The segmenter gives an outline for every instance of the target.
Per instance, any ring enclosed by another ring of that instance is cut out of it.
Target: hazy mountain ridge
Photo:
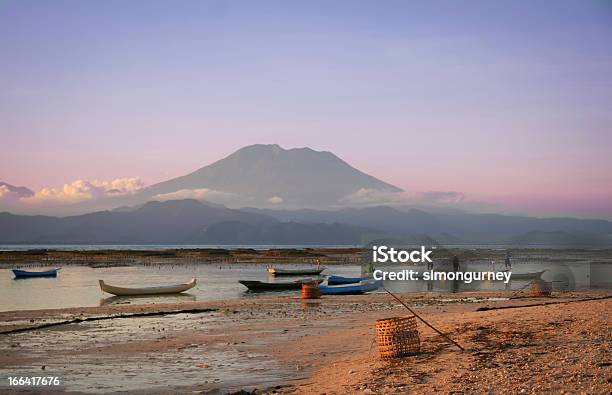
[[[377,229],[382,232],[398,236],[412,236],[420,234],[426,234],[444,244],[510,244],[533,245],[542,244],[557,245],[612,246],[612,222],[603,220],[564,218],[539,218],[490,214],[476,214],[460,213],[456,214],[438,213],[434,214],[416,209],[401,210],[384,206],[362,208],[350,208],[334,211],[312,210],[281,210],[244,208],[243,211],[265,214],[276,218],[281,221],[316,222],[331,223],[335,222]],[[530,239],[529,234],[538,236]],[[551,237],[556,231],[558,236]],[[565,236],[560,237],[559,232]]]
[[[342,224],[312,224],[282,223],[270,216],[230,209],[217,205],[208,205],[194,199],[160,202],[150,202],[132,209],[127,208],[117,211],[104,211],[81,215],[60,218],[47,216],[26,216],[0,213],[0,243],[9,244],[136,244],[164,243],[239,244],[359,244],[362,234],[369,230]]]
[[[222,222],[209,226],[198,239],[211,244],[235,244],[239,240],[241,244],[262,245],[313,244],[322,245],[359,245],[363,243],[368,234],[375,234],[375,230],[343,224],[282,222],[258,226],[239,222]]]
[[[0,213],[0,243],[49,244],[103,244],[107,243],[126,244],[175,244],[303,244],[352,245],[366,243],[377,238],[394,237],[406,239],[435,240],[437,244],[489,244],[607,247],[612,246],[612,222],[600,220],[585,220],[566,218],[545,219],[485,214],[433,214],[414,209],[403,211],[383,206],[357,209],[353,208],[334,211],[308,210],[230,209],[217,204],[209,204],[191,199],[160,202],[154,201],[142,205],[69,217],[27,216]]]

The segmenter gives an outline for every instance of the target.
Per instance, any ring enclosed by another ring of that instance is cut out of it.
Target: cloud
[[[0,201],[9,202],[18,202],[22,198],[28,197],[33,195],[32,191],[25,187],[18,187],[8,184],[4,182],[0,182]]]
[[[33,196],[27,197],[20,200],[26,203],[35,204],[46,203],[44,202],[62,204],[77,203],[109,196],[132,194],[136,192],[144,186],[141,180],[136,177],[126,177],[108,181],[102,181],[96,180],[92,181],[82,180],[76,180],[61,187],[47,187],[35,192]]]
[[[274,196],[267,199],[267,202],[274,204],[279,204],[283,203],[284,199],[278,196]]]
[[[105,189],[106,193],[113,194],[132,194],[143,188],[144,186],[143,182],[137,177],[125,177],[123,178],[119,178],[109,181],[100,181],[96,180],[92,182],[94,186]]]
[[[169,193],[154,195],[153,200],[165,201],[170,200],[190,199],[205,200],[215,203],[224,204],[230,204],[233,202],[243,199],[241,196],[236,194],[218,191],[206,188],[200,188],[198,189],[184,189]]]
[[[11,192],[9,188],[5,185],[0,185],[0,198],[7,198],[10,196]]]
[[[396,204],[401,204],[406,203],[412,199],[414,196],[406,192],[394,192],[382,190],[366,188],[362,188],[357,191],[339,200],[339,203],[347,205],[373,205]]]
[[[432,203],[450,204],[463,202],[465,198],[464,194],[460,192],[448,191],[430,191],[428,192],[424,192],[417,194],[417,198],[423,201],[423,202]]]

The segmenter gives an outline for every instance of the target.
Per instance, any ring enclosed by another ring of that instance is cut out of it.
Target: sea
[[[167,303],[182,301],[212,301],[269,296],[273,293],[251,293],[238,280],[256,280],[274,282],[295,280],[300,278],[276,278],[269,275],[266,270],[267,264],[186,263],[137,266],[101,267],[91,267],[79,265],[64,265],[56,278],[41,278],[15,279],[9,267],[0,268],[0,311],[28,310],[122,304]],[[593,259],[583,257],[578,261],[569,261],[565,259],[533,259],[512,266],[513,273],[531,273],[543,271],[542,280],[550,282],[554,289],[597,289],[612,290],[612,259],[601,259],[601,254],[595,254]],[[433,281],[413,280],[409,281],[386,281],[384,286],[391,291],[404,292],[434,291],[439,292],[461,292],[485,290],[498,291],[504,290],[519,291],[527,286],[531,280],[514,280],[507,284],[495,281],[473,282],[469,284],[458,281]],[[242,248],[265,249],[279,247],[258,245],[248,246],[158,245],[1,245],[0,250],[58,249],[67,250],[157,250],[173,248]],[[133,287],[184,283],[193,278],[197,278],[197,286],[184,294],[167,296],[145,297],[117,297],[102,292],[99,286],[99,279],[116,286]],[[360,276],[362,269],[360,265],[327,265],[323,275]],[[462,263],[462,271],[499,271],[505,269],[502,262],[495,264],[480,261]],[[294,290],[272,294],[285,295],[298,295]],[[283,248],[318,247],[311,245],[283,246]],[[35,270],[43,270],[39,262],[31,262],[32,266],[37,266]],[[282,267],[304,267],[299,264],[289,264]],[[489,246],[486,248],[503,248],[503,246]],[[555,253],[550,255],[556,257],[564,255]],[[327,248],[350,246],[323,246]]]

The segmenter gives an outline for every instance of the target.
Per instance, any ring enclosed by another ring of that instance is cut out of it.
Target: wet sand
[[[66,381],[63,392],[114,392],[165,393],[250,391],[292,393],[489,393],[492,389],[497,393],[608,393],[612,379],[610,354],[612,333],[609,318],[612,314],[611,299],[585,300],[591,298],[610,298],[610,292],[590,292],[556,293],[552,297],[507,299],[511,294],[502,292],[449,294],[421,293],[403,294],[402,298],[420,314],[464,346],[466,351],[461,352],[420,323],[422,354],[393,361],[382,361],[378,356],[374,327],[376,319],[406,314],[406,310],[385,294],[332,297],[309,301],[284,296],[222,302],[189,302],[165,305],[115,305],[96,307],[0,313],[0,332],[69,319],[152,312],[173,314],[73,323],[0,336],[0,374],[7,375],[60,374]],[[214,309],[202,312],[180,313],[184,309]],[[482,311],[482,307],[516,307]]]

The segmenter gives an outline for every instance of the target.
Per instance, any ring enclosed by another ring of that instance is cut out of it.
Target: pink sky
[[[563,1],[537,4],[475,4],[468,9],[399,3],[387,7],[326,5],[232,6],[231,2],[214,9],[194,1],[169,9],[161,2],[147,10],[115,4],[103,8],[80,5],[32,6],[25,2],[7,2],[0,10],[0,64],[0,139],[0,180],[34,189],[59,186],[77,179],[106,180],[136,175],[149,184],[188,173],[223,157],[247,144],[276,143],[286,148],[307,146],[332,152],[363,171],[412,192],[455,191],[464,193],[470,201],[492,203],[507,212],[612,218],[612,54],[610,50],[612,5]]]

